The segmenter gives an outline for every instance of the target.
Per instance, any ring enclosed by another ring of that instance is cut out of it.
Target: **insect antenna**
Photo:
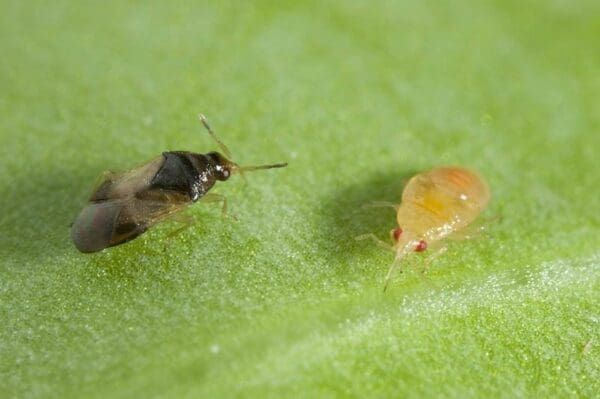
[[[208,123],[207,119],[203,114],[199,114],[199,119],[207,130],[210,135],[216,142],[219,146],[227,158],[231,158],[232,156],[230,151],[228,148],[215,134]]]
[[[241,177],[246,180],[244,173],[251,171],[268,169],[275,168],[279,168],[287,166],[287,162],[282,163],[269,164],[261,165],[243,166],[239,166],[232,164],[235,166],[234,170],[240,173]],[[231,152],[228,148],[215,134],[208,123],[207,118],[203,114],[199,114],[199,119],[207,130],[211,136],[217,143],[225,156],[230,159],[232,158]]]
[[[384,285],[383,292],[386,292],[387,289],[392,276],[396,268],[400,267],[400,262],[398,258],[396,258],[390,267],[384,281]]]
[[[407,243],[398,249],[394,261],[390,267],[385,279],[383,291],[385,292],[387,289],[393,275],[397,269],[401,274],[402,270],[402,265],[401,263],[404,257],[410,252],[414,245],[414,241],[410,240],[407,240]]]
[[[245,172],[260,170],[276,168],[279,168],[287,166],[287,162],[283,163],[269,164],[264,165],[246,166],[237,166],[235,171],[239,172],[239,173],[243,180],[247,183],[247,178],[246,180]]]
[[[287,162],[283,162],[281,163],[269,164],[261,165],[247,166],[243,166],[239,167],[239,171],[243,173],[244,172],[245,172],[268,169],[285,167],[289,164]]]

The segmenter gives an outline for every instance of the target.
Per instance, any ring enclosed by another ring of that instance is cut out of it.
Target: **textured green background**
[[[114,398],[119,397],[485,397],[592,397],[599,392],[600,346],[600,165],[600,2],[498,1],[367,2],[363,1],[167,3],[2,1],[0,14],[0,397]],[[216,205],[197,205],[188,212],[198,223],[172,240],[166,237],[177,225],[163,224],[132,243],[94,255],[81,255],[71,245],[68,228],[101,171],[131,168],[169,148],[205,151],[215,148],[195,118],[203,111],[242,164],[288,160],[291,166],[220,184],[214,191],[227,196],[239,223],[222,218]],[[382,294],[382,280],[393,257],[368,242],[355,242],[352,237],[370,231],[384,238],[395,223],[392,211],[359,208],[369,200],[398,201],[405,176],[445,163],[472,166],[489,180],[494,199],[485,216],[489,234],[475,241],[452,243],[450,251],[422,276],[419,259]]]

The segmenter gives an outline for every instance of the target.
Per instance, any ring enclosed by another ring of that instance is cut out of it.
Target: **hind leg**
[[[170,220],[179,223],[183,225],[167,234],[166,239],[170,239],[191,227],[195,221],[191,215],[187,214],[178,214],[171,216]]]

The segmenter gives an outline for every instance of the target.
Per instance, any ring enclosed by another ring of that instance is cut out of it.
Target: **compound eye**
[[[217,165],[216,172],[218,173],[217,178],[220,180],[227,180],[230,176],[231,172],[228,167],[222,166],[224,165],[219,165],[218,167]]]
[[[427,242],[424,240],[420,240],[416,246],[415,247],[415,252],[422,252],[426,250],[427,248]]]
[[[392,236],[395,241],[398,241],[400,238],[403,232],[403,230],[399,227],[392,230]]]

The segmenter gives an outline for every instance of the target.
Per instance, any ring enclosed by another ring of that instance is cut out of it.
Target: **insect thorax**
[[[215,165],[211,158],[203,154],[199,154],[183,151],[163,152],[164,161],[160,168],[151,181],[151,188],[178,192],[189,196],[190,201],[194,202],[198,200],[208,192],[217,181],[214,175]]]

